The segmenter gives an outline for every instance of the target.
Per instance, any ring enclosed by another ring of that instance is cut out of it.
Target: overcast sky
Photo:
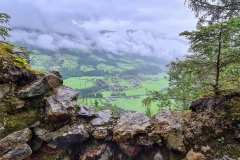
[[[160,57],[170,58],[179,57],[186,53],[188,46],[184,38],[178,36],[181,31],[188,30],[194,30],[196,25],[196,20],[193,14],[187,6],[184,6],[184,0],[39,0],[35,1],[29,0],[0,0],[0,12],[9,14],[11,18],[9,27],[12,28],[10,42],[25,42],[29,44],[53,50],[56,50],[61,47],[89,49],[94,48],[102,49],[107,51],[116,52],[124,52],[149,55],[156,55]],[[106,30],[115,32],[101,32]]]

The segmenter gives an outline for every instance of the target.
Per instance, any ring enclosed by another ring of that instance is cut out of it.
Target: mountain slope
[[[144,56],[135,54],[123,53],[114,54],[109,52],[105,52],[100,50],[91,50],[87,51],[76,49],[68,49],[64,48],[54,52],[53,51],[39,48],[35,48],[31,47],[34,53],[31,57],[31,66],[35,69],[50,71],[51,70],[56,70],[60,71],[64,78],[84,76],[104,76],[109,75],[113,76],[120,75],[136,75],[141,73],[146,74],[157,74],[162,72],[166,69],[164,67],[167,63],[167,61],[161,59],[156,57]]]

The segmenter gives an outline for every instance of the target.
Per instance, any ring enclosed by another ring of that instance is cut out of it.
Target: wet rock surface
[[[25,159],[25,158],[30,156],[32,153],[32,151],[29,145],[28,144],[25,144],[18,146],[13,150],[8,153],[2,157],[2,160],[21,160]]]
[[[150,122],[150,118],[143,114],[133,111],[122,111],[124,112],[120,113],[117,123],[114,127],[113,132],[113,141],[118,142],[123,142],[127,140],[128,139],[133,138],[136,134],[143,133],[147,133],[147,129],[151,126]]]
[[[21,90],[17,93],[17,97],[22,98],[28,98],[42,95],[48,91],[49,90],[53,88],[55,88],[62,85],[63,83],[63,82],[62,78],[56,75],[49,72],[41,79],[32,84],[28,87],[22,90]]]
[[[89,117],[93,117],[95,114],[94,108],[95,107],[91,106],[80,105],[80,109],[78,113],[77,112],[77,116]]]
[[[21,145],[25,143],[31,139],[32,137],[32,133],[30,129],[26,128],[26,129],[14,132],[10,134],[4,138],[0,140],[0,154],[2,154],[12,149],[13,149],[19,145]]]
[[[156,132],[162,135],[164,138],[169,149],[173,149],[182,152],[186,152],[186,149],[184,143],[184,138],[183,129],[180,123],[178,123],[177,118],[177,116],[172,113],[169,109],[166,109],[156,115]]]
[[[53,138],[53,141],[55,141],[57,146],[57,148],[62,149],[66,149],[70,147],[71,145],[80,143],[88,139],[89,135],[84,125],[81,124],[79,125],[68,126],[68,125],[61,128],[57,131],[56,132]]]
[[[53,123],[64,120],[69,119],[74,116],[75,116],[78,107],[77,102],[77,98],[79,93],[73,90],[72,88],[68,87],[61,87],[57,89],[56,88],[55,94],[47,99],[46,108],[46,112],[45,110],[47,122],[48,121]]]
[[[156,129],[157,133],[163,134],[163,135],[168,133],[170,131],[176,128],[177,130],[180,126],[181,125],[177,123],[173,113],[168,109],[164,110],[159,113],[155,116],[156,118]]]
[[[91,122],[93,126],[98,126],[106,124],[110,122],[110,118],[112,117],[112,111],[110,110],[102,110],[104,111],[100,111],[96,113],[97,118],[94,118]]]
[[[78,113],[77,112],[77,116],[89,117],[93,117],[95,113],[94,108],[95,107],[91,106],[80,105],[80,109]]]
[[[52,140],[53,140],[54,132],[51,132],[49,131],[45,128],[44,128],[37,127],[33,129],[33,132],[35,136],[39,139],[43,141],[48,142]]]

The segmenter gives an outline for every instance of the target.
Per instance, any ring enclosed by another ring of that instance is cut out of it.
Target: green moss
[[[221,135],[214,135],[216,136],[212,136],[212,138],[209,142],[210,148],[211,148],[210,152],[211,152],[214,158],[220,158],[224,156],[225,155],[227,155],[232,158],[236,159],[240,157],[240,151],[239,153],[240,146],[239,148],[239,143],[233,139],[230,135],[225,135],[219,136]],[[224,136],[224,140],[223,138]]]
[[[43,76],[44,74],[45,76],[46,72],[32,69],[27,62],[26,59],[23,59],[18,57],[14,55],[13,55],[15,58],[14,64],[18,67],[21,68],[23,68],[31,72],[34,72],[39,74]]]
[[[0,43],[0,61],[4,60],[2,59],[8,60],[8,61],[13,63],[16,66],[20,68],[23,68],[31,72],[34,72],[39,74],[40,75],[45,75],[46,73],[42,71],[33,70],[26,61],[26,59],[24,59],[20,58],[13,54],[12,55],[12,50],[14,47],[14,45],[2,43]],[[1,69],[4,66],[0,66]],[[1,63],[0,63],[1,65],[3,64]]]
[[[0,138],[5,136],[15,131],[21,130],[28,127],[28,126],[33,124],[40,120],[40,117],[36,110],[31,110],[23,113],[17,113],[19,114],[9,116],[5,118],[6,126],[5,124],[4,130],[0,134]]]
[[[19,104],[19,100],[15,98],[12,96],[6,96],[5,98],[1,99],[0,106],[1,111],[2,111],[7,114],[10,115],[16,114],[17,112],[16,106]]]
[[[152,141],[157,144],[161,143],[162,139],[160,135],[158,134],[153,134],[155,135],[151,136],[151,141]]]
[[[237,98],[233,98],[231,101],[231,108],[229,109],[229,113],[226,115],[232,119],[230,120],[236,121],[240,121],[240,98],[236,97]]]

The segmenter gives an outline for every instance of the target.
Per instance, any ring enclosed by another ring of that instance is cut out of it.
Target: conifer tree
[[[208,24],[212,24],[215,22],[219,22],[219,20],[228,20],[239,15],[240,15],[240,0],[185,0],[185,4],[187,4],[190,9],[195,13],[195,16],[199,18],[199,24],[201,24],[205,22],[208,22]]]
[[[8,24],[9,20],[10,20],[10,16],[9,15],[4,13],[0,13],[0,39],[1,39],[5,40],[7,36],[8,38],[10,36],[8,32],[12,29],[9,28],[4,26],[4,24]]]

